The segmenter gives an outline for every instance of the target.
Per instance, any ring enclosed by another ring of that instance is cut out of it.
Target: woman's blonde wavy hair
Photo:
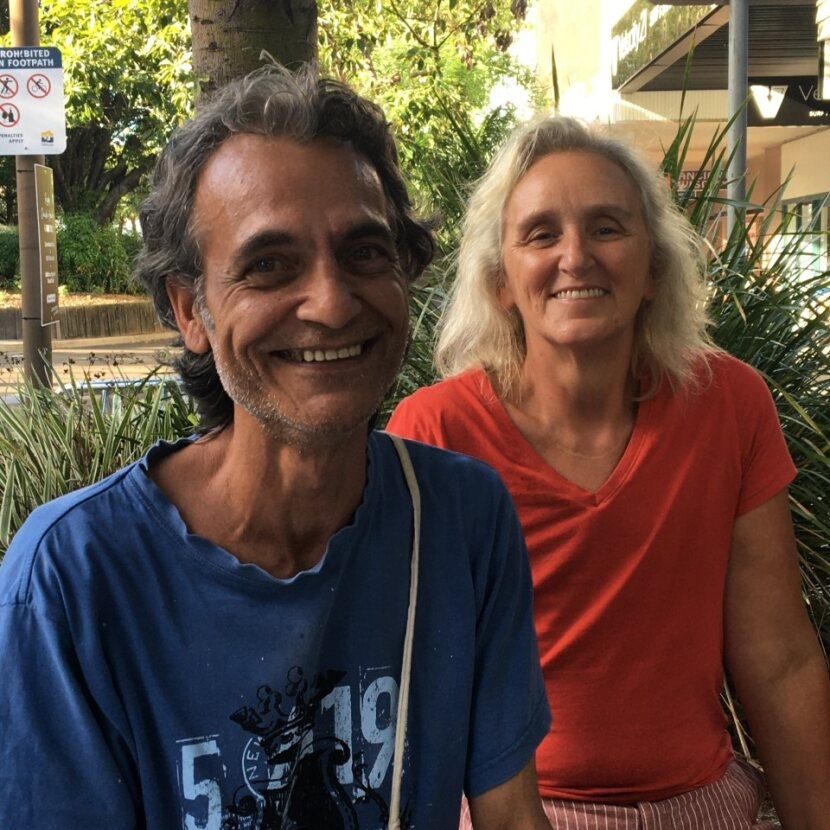
[[[554,152],[581,151],[594,153],[617,165],[626,173],[638,193],[650,239],[652,273],[655,289],[654,298],[642,305],[637,319],[631,371],[635,378],[649,378],[642,397],[652,395],[666,377],[676,388],[688,384],[694,379],[696,363],[717,350],[707,334],[706,291],[702,240],[674,202],[662,175],[646,157],[619,138],[569,117],[547,116],[517,129],[496,156],[471,196],[464,223],[456,278],[439,330],[435,364],[445,377],[476,367],[484,368],[492,377],[502,395],[509,397],[515,394],[526,352],[522,321],[515,309],[507,310],[498,302],[502,278],[501,256],[503,212],[511,191],[536,160]]]

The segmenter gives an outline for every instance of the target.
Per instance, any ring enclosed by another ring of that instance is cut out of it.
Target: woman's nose
[[[586,266],[590,260],[590,242],[581,231],[574,229],[563,231],[560,241],[560,266],[566,270],[574,270],[578,271]]]

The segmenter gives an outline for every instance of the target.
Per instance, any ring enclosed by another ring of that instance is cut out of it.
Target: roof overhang
[[[612,29],[612,84],[619,92],[726,89],[728,78],[728,30],[729,8],[725,0],[706,4],[684,2],[656,3],[651,0],[636,0]],[[749,77],[819,77],[818,11],[826,0],[749,0]]]

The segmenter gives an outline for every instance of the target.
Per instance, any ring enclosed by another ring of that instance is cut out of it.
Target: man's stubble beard
[[[408,335],[396,366],[389,379],[379,391],[373,404],[366,413],[359,413],[348,422],[344,421],[311,423],[290,418],[270,396],[263,394],[259,378],[249,369],[234,362],[232,367],[214,347],[215,324],[206,304],[197,300],[197,311],[208,335],[216,371],[223,388],[234,404],[247,412],[263,429],[268,436],[277,443],[292,446],[302,451],[309,451],[321,448],[336,448],[348,442],[361,426],[364,434],[375,421],[381,406],[394,387],[409,350]]]

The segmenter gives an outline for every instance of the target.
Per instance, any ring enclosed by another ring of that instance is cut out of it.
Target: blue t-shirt
[[[412,507],[399,462],[389,437],[377,432],[369,435],[367,489],[352,522],[333,536],[319,566],[281,581],[187,531],[178,512],[146,474],[148,463],[183,445],[158,444],[146,458],[98,483],[35,510],[11,544],[0,573],[0,815],[2,826],[51,830],[206,828],[210,830],[276,830],[280,828],[384,828],[388,819],[397,702],[410,579]],[[455,830],[462,787],[473,797],[505,781],[525,766],[550,725],[535,641],[528,560],[512,503],[495,472],[469,458],[408,441],[422,496],[421,565],[402,791],[403,825],[418,830]]]

